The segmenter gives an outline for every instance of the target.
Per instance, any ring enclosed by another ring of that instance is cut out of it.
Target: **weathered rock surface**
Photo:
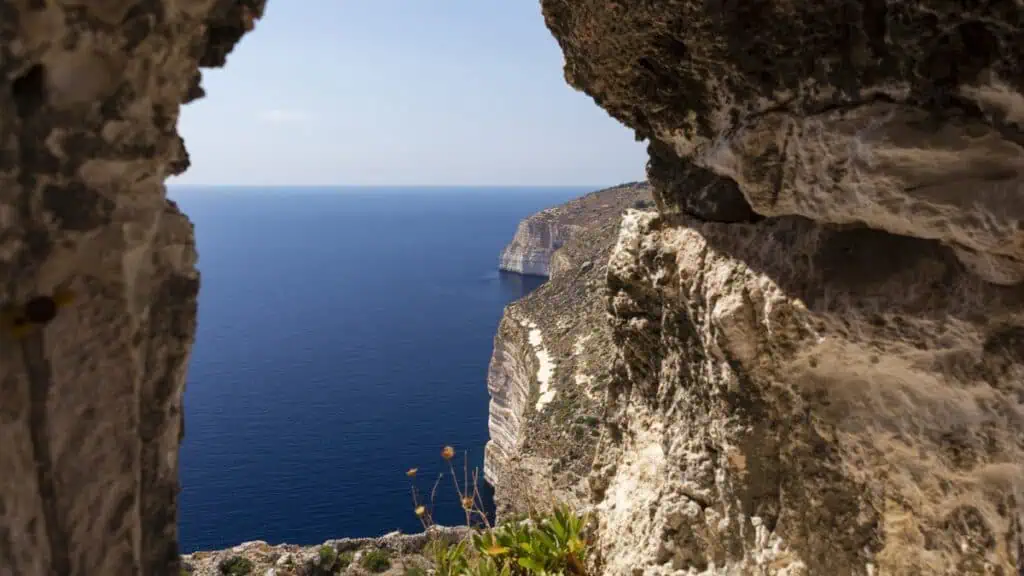
[[[602,526],[598,545],[608,574],[1015,574],[1024,569],[1021,532],[1024,443],[1024,236],[1024,6],[1019,2],[782,2],[542,0],[546,21],[566,55],[566,79],[650,142],[649,176],[661,214],[629,215],[608,269],[608,295],[617,355],[608,397],[608,423],[590,483]]]
[[[335,569],[335,574],[366,574],[370,572],[360,567],[361,555],[374,550],[383,550],[389,554],[391,567],[380,574],[387,576],[402,576],[408,570],[418,568],[424,571],[433,567],[433,557],[427,546],[432,541],[455,543],[468,537],[471,533],[467,527],[454,527],[432,526],[429,531],[416,534],[404,534],[396,532],[373,538],[349,538],[328,540],[317,546],[303,546],[288,544],[270,544],[264,541],[254,541],[246,542],[225,550],[196,552],[182,556],[182,563],[189,576],[221,576],[220,563],[236,558],[246,559],[251,565],[251,574],[255,576],[303,576],[327,572],[315,569],[321,567],[321,548],[331,548],[339,559],[334,566],[346,565]]]
[[[486,448],[485,477],[495,488],[500,515],[546,508],[554,498],[580,505],[586,505],[586,478],[596,443],[603,391],[613,358],[610,332],[603,299],[605,267],[617,236],[618,225],[625,208],[651,201],[646,184],[630,184],[595,192],[540,213],[580,223],[574,235],[553,255],[552,262],[558,263],[550,280],[533,293],[507,307],[496,336],[487,380],[491,397],[489,422],[490,440]]]
[[[198,281],[191,224],[165,196],[163,179],[186,168],[189,162],[176,128],[179,104],[201,96],[198,66],[222,66],[228,52],[263,9],[263,0],[169,0],[153,2],[8,0],[0,3],[0,70],[5,86],[0,99],[0,276],[4,281],[0,301],[4,315],[0,346],[0,574],[26,576],[177,574],[176,509],[178,444],[182,434],[181,399],[185,369],[194,332]],[[75,297],[51,322],[24,333],[13,325],[28,300],[57,292]]]
[[[649,187],[644,183],[631,183],[591,193],[562,205],[543,210],[521,221],[511,242],[502,251],[499,258],[499,270],[521,274],[547,277],[551,275],[552,259],[557,250],[580,230],[589,225],[589,219],[611,211],[620,211],[637,203],[651,201]]]

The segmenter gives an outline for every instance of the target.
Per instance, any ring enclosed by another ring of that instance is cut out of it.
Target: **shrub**
[[[222,561],[218,564],[218,568],[221,574],[228,576],[245,576],[251,573],[253,568],[253,564],[249,559],[239,556],[233,556]]]
[[[353,552],[347,552],[339,554],[333,546],[328,545],[324,545],[319,548],[317,558],[307,560],[302,571],[303,576],[332,576],[339,573],[345,569],[351,564],[353,556]]]
[[[463,541],[453,545],[442,541],[434,541],[430,547],[429,552],[433,559],[437,576],[458,576],[463,575],[467,567],[466,550],[466,542]]]
[[[366,569],[373,573],[380,573],[389,569],[391,565],[390,559],[390,555],[387,550],[379,549],[375,549],[364,553],[360,560],[360,565]]]
[[[479,492],[477,470],[470,476],[464,453],[462,480],[460,484],[453,461],[456,455],[454,448],[445,446],[441,454],[446,463],[466,519],[466,525],[478,529],[471,537],[473,552],[467,550],[468,539],[452,544],[440,539],[429,541],[426,553],[432,559],[436,576],[521,576],[530,575],[545,576],[569,574],[585,576],[589,543],[584,534],[589,518],[577,515],[566,506],[558,506],[549,514],[529,521],[511,522],[493,528],[483,508]],[[439,476],[430,494],[429,504],[420,494],[416,485],[417,467],[405,473],[411,480],[411,490],[415,514],[427,530],[431,528],[436,491],[443,477]],[[386,550],[376,550],[365,554],[362,565],[373,572],[382,572],[391,566]],[[596,425],[597,417],[587,416],[583,419],[589,425]],[[421,576],[423,572],[406,569],[407,576]],[[371,557],[374,553],[383,555],[383,563]],[[473,527],[473,520],[478,518],[479,522]]]

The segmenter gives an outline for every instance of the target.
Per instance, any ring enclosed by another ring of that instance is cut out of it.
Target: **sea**
[[[402,188],[172,187],[170,196],[195,223],[201,276],[198,329],[185,391],[185,434],[180,456],[179,535],[182,553],[228,547],[250,540],[310,545],[332,538],[376,536],[397,530],[409,533],[422,529],[414,511],[407,469],[417,468],[418,489],[427,495],[444,468],[440,453],[445,444],[457,448],[461,483],[463,453],[470,473],[478,468],[485,506],[493,506],[491,489],[482,480],[483,449],[488,438],[487,370],[495,331],[505,306],[540,286],[542,279],[497,272],[498,256],[523,217],[581,195],[594,188]],[[443,525],[464,522],[449,475],[437,487],[435,520]]]

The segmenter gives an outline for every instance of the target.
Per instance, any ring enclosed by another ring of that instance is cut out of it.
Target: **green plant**
[[[253,564],[249,559],[239,556],[233,556],[223,560],[218,564],[218,568],[221,573],[226,576],[245,576],[251,573],[253,568]]]
[[[317,557],[307,560],[304,565],[302,573],[306,576],[332,576],[339,573],[348,567],[351,563],[354,555],[351,551],[339,554],[337,550],[332,546],[324,544],[318,550]]]
[[[390,556],[388,550],[376,549],[364,553],[360,560],[360,565],[366,569],[373,573],[380,573],[389,569],[391,565]]]
[[[511,564],[505,563],[500,565],[492,558],[485,557],[479,559],[470,566],[465,573],[468,576],[512,576],[512,570]]]
[[[462,482],[457,476],[454,463],[455,449],[447,445],[440,454],[446,463],[466,519],[466,525],[472,527],[475,518],[480,518],[471,537],[453,544],[431,536],[426,551],[433,561],[435,574],[439,576],[585,576],[588,545],[584,532],[589,518],[576,514],[564,505],[558,506],[549,514],[533,521],[510,522],[493,528],[484,510],[478,487],[478,475],[476,469],[470,477],[466,456],[464,452]],[[416,487],[417,468],[412,468],[406,474],[410,478],[414,510],[426,531],[431,529],[436,492],[444,473],[434,482],[428,508]],[[387,553],[379,550],[370,552],[363,558],[363,566],[377,573],[391,566],[387,556],[377,571],[367,565],[370,553]],[[421,576],[421,572],[416,572],[406,569],[407,576]],[[583,420],[588,424],[593,416]]]
[[[327,545],[323,545],[318,549],[319,567],[325,571],[333,571],[338,559],[338,555],[337,551],[334,547]]]
[[[549,516],[543,518],[537,524],[507,524],[493,530],[474,535],[474,546],[481,556],[493,562],[496,569],[508,569],[511,574],[585,574],[587,542],[583,534],[587,519],[572,513],[566,506],[560,506]]]
[[[452,544],[439,540],[435,540],[430,544],[429,551],[434,563],[437,576],[458,576],[464,573],[467,567],[466,550],[466,542],[463,541],[456,544]]]

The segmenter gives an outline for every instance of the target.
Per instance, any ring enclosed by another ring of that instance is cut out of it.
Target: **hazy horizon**
[[[565,84],[562,53],[544,23],[538,2],[482,3],[471,0],[449,0],[438,5],[411,0],[377,0],[373,2],[339,2],[335,0],[306,0],[302,3],[271,2],[254,32],[244,37],[229,57],[225,69],[203,70],[206,97],[183,107],[179,123],[193,165],[184,175],[168,180],[172,186],[379,186],[605,187],[644,179],[645,145],[634,140],[633,132],[612,119],[588,97]]]

